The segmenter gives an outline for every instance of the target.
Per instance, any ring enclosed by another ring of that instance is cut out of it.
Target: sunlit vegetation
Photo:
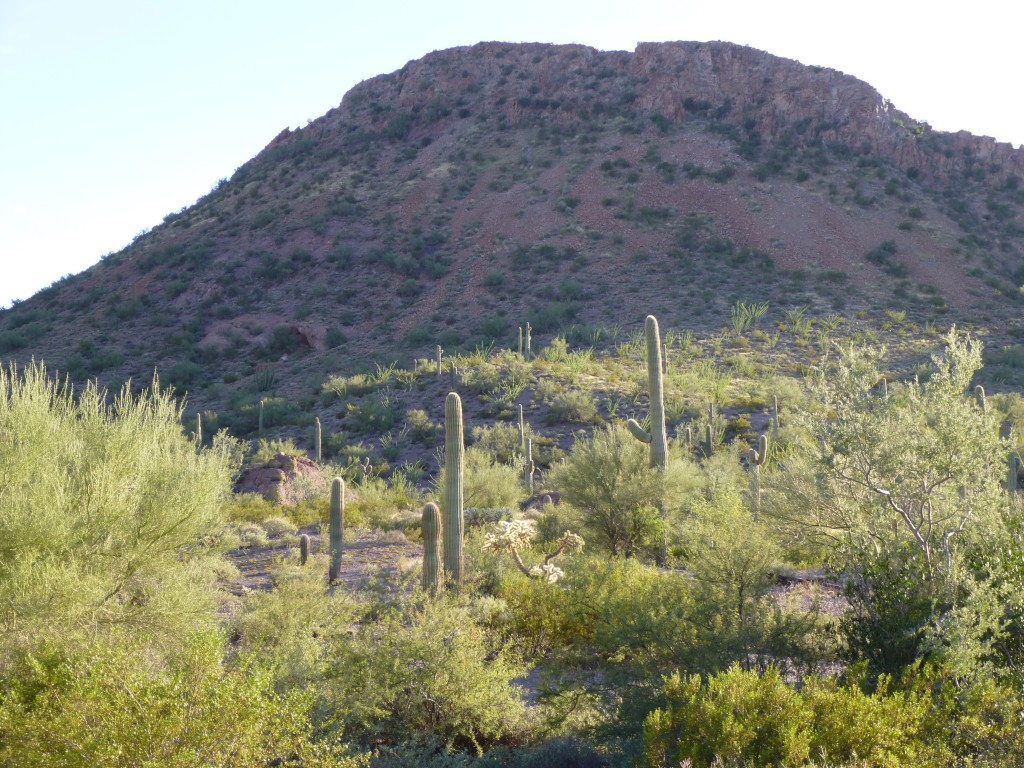
[[[198,424],[156,383],[146,391],[70,391],[37,366],[0,372],[0,760],[4,765],[449,766],[858,766],[1015,765],[1020,753],[1024,651],[1024,510],[1018,498],[1020,396],[984,393],[981,343],[962,331],[894,338],[912,369],[897,369],[869,326],[793,308],[769,325],[760,306],[738,304],[735,327],[706,338],[666,331],[663,408],[670,441],[664,464],[655,464],[627,418],[650,430],[645,336],[620,334],[601,350],[555,337],[527,356],[490,348],[437,360],[330,377],[319,395],[352,429],[323,437],[322,474],[346,478],[346,546],[372,549],[363,571],[327,585],[327,486],[310,481],[291,506],[230,490],[239,466],[302,453],[309,440],[266,423],[261,440],[189,434]],[[443,456],[406,458],[444,445],[444,425],[431,396],[455,383],[467,405],[465,576],[462,583],[437,593],[420,588],[420,511],[446,484]],[[537,578],[494,542],[512,530],[529,533],[529,565],[573,540],[557,559],[558,579]],[[237,566],[266,552],[267,581],[239,591]],[[300,533],[321,542],[300,566]],[[563,406],[568,396],[588,407],[583,418]]]

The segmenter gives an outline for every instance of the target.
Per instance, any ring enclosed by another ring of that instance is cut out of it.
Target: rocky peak
[[[905,114],[864,81],[833,69],[806,65],[749,47],[721,42],[640,43],[634,52],[602,51],[579,45],[513,44],[491,42],[431,53],[391,74],[365,81],[347,94],[341,108],[348,113],[367,103],[390,105],[390,114],[374,116],[378,129],[395,132],[427,127],[449,118],[459,103],[463,109],[474,104],[504,115],[509,124],[519,124],[537,112],[565,121],[621,111],[679,123],[694,119],[715,121],[758,143],[803,146],[844,144],[857,151],[869,151],[925,177],[942,179],[982,163],[996,176],[1024,175],[1024,151],[988,137],[938,132]],[[273,143],[298,139],[299,131],[278,136]],[[323,119],[341,119],[337,109]]]

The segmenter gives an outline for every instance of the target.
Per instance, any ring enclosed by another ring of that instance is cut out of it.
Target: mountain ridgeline
[[[638,327],[646,314],[656,314],[667,329],[721,329],[737,301],[852,315],[897,307],[919,322],[966,323],[1011,343],[1021,331],[1020,287],[1024,280],[1024,152],[984,137],[938,132],[900,112],[866,83],[832,69],[811,67],[731,43],[642,43],[634,52],[604,52],[578,45],[484,43],[435,53],[354,87],[336,108],[301,129],[285,130],[212,192],[80,275],[67,277],[0,315],[0,356],[22,362],[34,357],[76,380],[148,381],[155,369],[197,406],[225,405],[244,387],[269,377],[281,391],[309,395],[329,375],[371,364],[485,345],[514,346],[517,328],[529,322],[538,338],[601,339],[601,329]]]

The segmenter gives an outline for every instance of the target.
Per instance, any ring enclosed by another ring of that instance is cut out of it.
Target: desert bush
[[[406,423],[409,429],[410,438],[414,441],[427,445],[433,443],[438,437],[442,430],[441,425],[431,420],[425,410],[419,409],[411,409],[406,411]]]
[[[381,478],[371,477],[365,478],[350,487],[350,495],[354,498],[345,505],[345,526],[354,528],[366,526],[382,529],[387,529],[404,525],[406,521],[418,521],[420,516],[409,514],[421,505],[421,495],[403,474],[396,474],[390,483]],[[321,505],[323,522],[327,522],[328,500],[325,496]]]
[[[283,694],[275,693],[269,669],[249,656],[225,663],[227,649],[224,637],[214,630],[190,633],[172,653],[154,653],[153,638],[120,629],[105,638],[96,638],[73,652],[47,646],[18,669],[17,684],[0,699],[0,764],[14,768],[46,765],[79,768],[155,765],[184,768],[202,765],[248,768],[255,765],[362,766],[366,761],[347,757],[339,751],[307,741],[311,728],[308,712],[310,697],[298,689]]]
[[[600,418],[595,398],[589,390],[570,389],[559,393],[553,397],[547,419],[548,423],[562,423],[566,422],[585,423],[600,423]]]
[[[484,750],[502,740],[520,741],[526,733],[527,723],[519,689],[511,682],[524,671],[508,646],[496,642],[474,618],[468,606],[457,599],[425,599],[415,595],[405,603],[393,604],[377,621],[363,625],[352,639],[335,645],[323,691],[328,707],[335,712],[347,736],[363,744],[398,743],[411,737],[435,735],[447,749]]]
[[[679,506],[691,474],[687,464],[673,457],[664,473],[650,466],[648,447],[638,441],[621,425],[613,425],[577,441],[566,461],[552,469],[547,483],[561,492],[564,499],[581,511],[588,541],[609,549],[613,556],[633,556],[659,541],[663,523],[659,510],[664,506],[667,512]]]
[[[666,707],[653,711],[644,723],[644,763],[652,768],[686,763],[701,768],[723,764],[752,764],[760,766],[797,766],[810,764],[812,759],[892,768],[941,764],[941,751],[928,742],[930,700],[927,695],[891,690],[889,680],[882,680],[873,695],[865,695],[857,686],[837,686],[833,681],[810,679],[799,693],[786,684],[775,667],[760,675],[735,666],[703,682],[698,674],[684,677],[675,673],[665,679]]]
[[[320,557],[314,557],[313,567],[281,566],[274,571],[274,588],[268,592],[259,592],[248,597],[233,625],[242,653],[266,660],[273,672],[273,684],[276,691],[302,690],[321,683],[331,665],[331,654],[335,646],[349,641],[360,613],[357,603],[346,590],[327,591],[324,576],[326,565]],[[315,711],[317,719],[328,719],[330,714],[320,703]],[[325,567],[316,567],[317,562]]]
[[[273,539],[283,539],[287,540],[297,534],[297,528],[291,521],[279,516],[274,516],[261,521],[260,525],[266,532],[267,536]]]
[[[516,508],[525,494],[520,481],[520,475],[516,467],[498,462],[485,450],[473,445],[466,449],[464,457],[464,504],[466,508]],[[435,489],[440,489],[444,487],[445,468],[442,466],[435,483]]]
[[[519,429],[517,424],[499,422],[488,426],[473,426],[472,435],[474,447],[484,451],[496,461],[507,464],[513,462],[516,456],[522,456],[522,448]],[[534,437],[532,429],[529,424],[525,424],[525,437],[530,438]]]
[[[18,370],[0,370],[0,615],[6,628],[0,643],[0,667],[9,662],[17,648],[28,649],[39,639],[59,635],[71,642],[79,633],[113,626],[146,628],[149,632],[175,635],[212,618],[202,539],[215,531],[233,471],[227,451],[200,450],[182,434],[180,406],[158,387],[137,396],[125,390],[110,400],[93,386],[86,386],[77,396],[49,379],[41,364]]]
[[[284,454],[292,456],[302,456],[306,453],[297,446],[291,438],[281,439],[269,439],[259,439],[253,452],[249,460],[252,464],[264,463],[273,459],[279,454]]]
[[[257,493],[246,493],[244,494],[235,494],[224,502],[222,506],[222,513],[225,520],[232,521],[258,523],[279,513],[279,507]]]

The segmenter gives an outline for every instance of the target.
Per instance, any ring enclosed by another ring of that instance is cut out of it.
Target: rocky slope
[[[450,350],[514,343],[517,327],[530,321],[541,340],[560,333],[580,342],[602,339],[602,329],[637,327],[650,311],[670,330],[722,328],[736,302],[768,302],[773,312],[806,305],[818,315],[903,310],[920,322],[967,322],[1008,343],[1017,339],[1024,252],[1024,152],[982,137],[939,133],[903,114],[867,84],[834,70],[815,68],[728,43],[641,44],[635,52],[603,52],[581,46],[490,43],[438,52],[357,86],[330,112],[299,130],[283,132],[213,192],[81,275],[65,279],[0,315],[0,355],[22,361],[39,357],[75,378],[147,381],[156,368],[164,382],[189,391],[193,407],[251,414],[253,394],[272,387],[291,397],[311,397],[328,374],[430,354],[437,343]]]

